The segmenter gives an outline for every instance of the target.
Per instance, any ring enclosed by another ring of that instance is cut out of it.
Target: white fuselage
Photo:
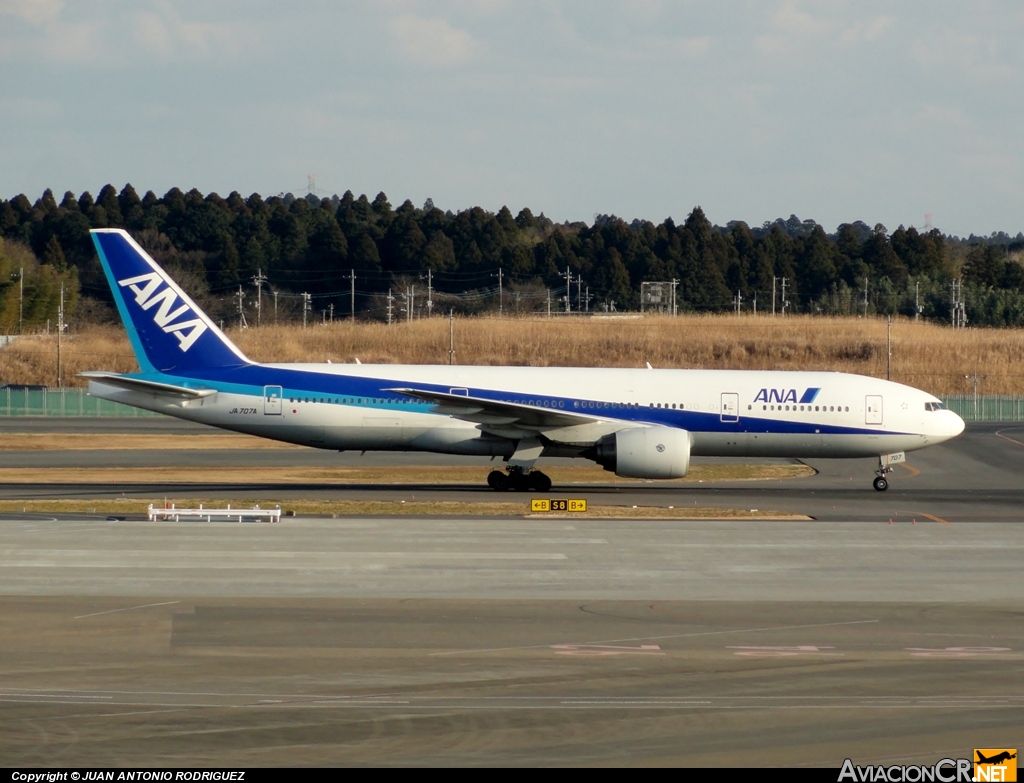
[[[576,456],[599,438],[627,427],[661,425],[688,431],[694,456],[869,457],[914,450],[946,441],[963,431],[963,421],[927,392],[884,380],[839,373],[805,372],[321,364],[253,365],[236,379],[229,372],[207,377],[160,376],[163,381],[216,390],[216,394],[201,399],[179,400],[91,381],[91,394],[201,423],[278,440],[331,449],[431,451],[444,453],[510,456],[515,451],[517,438],[499,424],[468,421],[446,413],[443,407],[388,391],[397,387],[427,386],[447,392],[586,415],[595,420],[581,427],[539,427],[546,455]]]

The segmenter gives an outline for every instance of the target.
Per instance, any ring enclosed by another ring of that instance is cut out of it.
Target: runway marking
[[[607,645],[638,641],[657,641],[661,640],[747,633],[752,633],[813,628],[832,627],[879,623],[878,619],[841,622],[738,629],[655,636],[646,636],[617,639],[600,640],[583,643],[580,645]],[[550,648],[550,644],[539,644],[511,647],[474,649],[467,649],[434,653],[430,653],[427,657],[434,657],[472,653],[479,653]]]
[[[136,606],[102,611],[78,616],[76,616],[72,619],[80,619],[113,613],[130,611],[138,609],[178,604],[181,601],[170,601]]]
[[[112,700],[113,696],[100,695],[93,693],[77,694],[69,692],[55,693],[41,693],[34,692],[23,695],[34,698],[55,699],[67,699],[65,698],[84,700]],[[11,693],[7,693],[2,695],[18,697],[23,694]]]
[[[1018,445],[1024,446],[1024,441],[1021,441],[1003,434],[1001,434],[1007,430],[999,430],[994,433],[996,437],[998,437]],[[1018,427],[1013,429],[1019,429]]]
[[[905,648],[913,657],[950,658],[972,658],[980,656],[994,656],[999,658],[1014,657],[1020,656],[1007,656],[1006,653],[1013,653],[1012,649],[1004,647],[958,647],[936,648]]]
[[[573,644],[559,644],[550,646],[557,654],[583,657],[614,656],[627,654],[640,655],[666,655],[658,645],[641,645],[637,647],[630,647],[607,645]]]
[[[910,474],[907,478],[915,477],[921,474],[921,471],[907,463],[897,463],[910,472]]]
[[[940,517],[925,512],[917,511],[918,514],[924,517],[940,524],[947,525],[951,525],[952,523]]]
[[[797,646],[727,646],[726,649],[737,650],[734,654],[738,656],[759,657],[790,657],[809,654],[829,656],[843,656],[843,653],[825,651],[834,650],[832,646],[799,645]]]

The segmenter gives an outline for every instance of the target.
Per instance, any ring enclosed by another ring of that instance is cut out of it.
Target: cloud
[[[0,14],[13,15],[31,24],[38,25],[55,20],[60,13],[64,5],[64,0],[0,0]]]
[[[480,46],[469,33],[452,27],[446,20],[440,18],[426,19],[412,15],[402,15],[391,21],[391,30],[399,42],[402,55],[407,60],[414,63],[435,67],[452,67],[470,61],[478,55]]]
[[[773,14],[769,26],[771,31],[755,38],[755,45],[761,52],[771,55],[789,55],[801,42],[821,36],[829,31],[834,25],[832,21],[820,15],[817,16],[801,9],[799,0],[784,0]]]
[[[859,20],[852,25],[844,29],[840,35],[840,42],[845,45],[853,45],[859,43],[871,42],[881,37],[896,21],[894,16],[882,15],[866,20]]]
[[[194,21],[183,17],[176,6],[163,0],[146,3],[146,7],[133,3],[131,10],[120,11],[114,6],[67,5],[64,0],[0,0],[0,19],[5,15],[17,17],[30,27],[13,30],[0,37],[0,60],[30,59],[44,63],[102,64],[107,65],[156,59],[165,61],[172,57],[180,61],[225,54],[231,56],[247,50],[257,39],[248,20],[225,22]]]
[[[247,41],[252,44],[251,37],[243,25],[212,22],[200,22],[184,20],[173,7],[165,3],[159,3],[158,10],[138,13],[134,21],[134,41],[146,51],[156,53],[163,57],[181,53],[199,55],[205,58],[214,52],[236,54],[244,49]]]

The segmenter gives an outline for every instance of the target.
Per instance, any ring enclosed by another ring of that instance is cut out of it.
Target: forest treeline
[[[640,309],[643,281],[676,281],[675,296],[679,311],[714,312],[772,310],[787,312],[836,315],[902,314],[949,321],[953,280],[960,279],[968,324],[997,326],[1024,325],[1024,235],[959,238],[932,231],[847,223],[830,235],[816,222],[793,217],[753,228],[738,220],[718,228],[697,207],[681,222],[625,221],[613,215],[600,215],[591,223],[557,223],[525,207],[515,215],[505,206],[495,214],[476,207],[455,212],[439,210],[429,199],[421,208],[407,200],[395,209],[383,192],[372,199],[347,193],[331,198],[219,194],[172,189],[162,196],[107,185],[97,195],[65,193],[59,203],[49,189],[34,203],[22,194],[0,203],[0,332],[17,332],[20,312],[26,332],[55,321],[62,283],[68,307],[81,320],[111,318],[110,294],[88,233],[90,228],[124,227],[217,319],[239,318],[239,302],[250,324],[255,319],[256,275],[263,274],[262,318],[301,319],[305,300],[312,319],[348,316],[354,273],[357,315],[378,318],[427,314],[428,280],[434,312],[474,313],[501,308],[506,312]]]

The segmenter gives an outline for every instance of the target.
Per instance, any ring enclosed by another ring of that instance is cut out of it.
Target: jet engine
[[[585,455],[597,462],[606,470],[612,471],[619,476],[633,478],[660,479],[680,478],[685,476],[688,470],[690,458],[690,439],[688,431],[662,426],[653,426],[624,429],[604,437]]]

